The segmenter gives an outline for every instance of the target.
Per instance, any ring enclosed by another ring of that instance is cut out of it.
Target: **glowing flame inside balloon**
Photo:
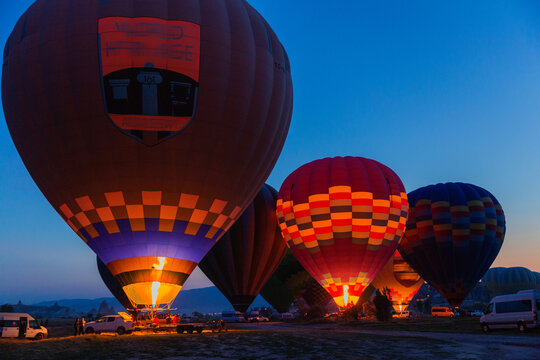
[[[161,283],[156,281],[152,283],[152,304],[154,308],[156,305],[157,298],[159,294],[159,289],[161,285]],[[159,264],[153,264],[153,268],[156,270],[163,270],[165,263],[166,262],[165,257],[158,257]]]
[[[154,264],[153,267],[154,269],[159,270],[163,270],[164,266],[166,262],[165,257],[158,257],[159,264]]]
[[[348,301],[349,293],[348,294],[349,287],[348,285],[344,285],[343,287],[344,305],[346,306],[348,305]]]
[[[159,293],[159,289],[161,285],[161,283],[159,282],[152,282],[152,303],[153,307],[156,307],[156,301]]]

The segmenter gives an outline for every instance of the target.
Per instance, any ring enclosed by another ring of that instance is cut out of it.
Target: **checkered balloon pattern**
[[[279,192],[277,207],[277,214],[282,233],[294,255],[302,265],[332,296],[338,305],[343,306],[356,302],[366,287],[393,254],[404,231],[408,210],[408,202],[406,192],[400,179],[391,169],[376,161],[358,157],[337,157],[316,160],[299,168],[286,179]]]
[[[409,193],[410,211],[405,235],[398,248],[403,257],[418,273],[426,281],[443,295],[452,307],[459,306],[489,268],[499,252],[503,242],[506,228],[504,212],[499,202],[489,191],[475,185],[463,183],[446,183],[423,187]]]
[[[59,210],[68,224],[96,253],[123,287],[137,283],[157,281],[182,286],[189,275],[209,250],[240,214],[240,207],[218,199],[206,199],[198,195],[165,193],[161,191],[128,192],[116,191],[107,193],[80,197],[60,205]],[[166,262],[159,272],[153,269],[158,257],[166,257]]]

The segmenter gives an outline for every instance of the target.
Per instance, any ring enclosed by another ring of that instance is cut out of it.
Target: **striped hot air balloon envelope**
[[[393,254],[404,231],[408,209],[407,195],[400,179],[390,168],[374,160],[357,157],[337,157],[317,160],[302,166],[289,175],[283,184],[278,195],[277,214],[282,233],[292,252],[302,265],[332,296],[338,305],[343,306],[356,303],[366,286],[371,282]]]
[[[393,306],[396,311],[401,311],[406,309],[412,299],[423,283],[423,280],[402,257],[396,249],[394,254],[372,282],[371,284],[377,289],[381,291],[385,288],[388,288],[390,292],[390,296]]]
[[[506,228],[504,213],[500,204],[494,196],[486,190],[475,185],[462,183],[446,183],[423,187],[409,193],[410,209],[405,235],[398,248],[402,256],[423,279],[436,289],[454,307],[459,306],[489,268],[499,252],[502,245]]]
[[[267,22],[245,0],[90,0],[75,2],[68,0],[37,0],[21,17],[5,45],[2,75],[2,99],[8,127],[21,158],[41,191],[66,222],[102,260],[134,303],[148,305],[170,303],[197,264],[251,202],[272,170],[287,136],[292,110],[292,86],[289,63],[286,52]]]

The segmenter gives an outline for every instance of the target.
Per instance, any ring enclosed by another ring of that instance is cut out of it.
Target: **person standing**
[[[74,335],[77,336],[78,334],[80,322],[80,319],[78,318],[76,318],[74,325]]]
[[[86,318],[82,317],[79,324],[79,335],[83,335],[84,333],[84,327],[86,323],[85,319]]]

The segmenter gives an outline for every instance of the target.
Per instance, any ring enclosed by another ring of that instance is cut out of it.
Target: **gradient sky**
[[[332,3],[321,0],[249,0],[251,4],[266,18],[288,51],[292,69],[295,101],[292,123],[283,151],[267,183],[278,189],[288,174],[304,163],[327,156],[350,155],[373,158],[391,167],[401,178],[408,192],[431,183],[451,181],[469,182],[486,188],[498,198],[506,214],[507,231],[504,245],[493,266],[524,266],[540,272],[540,139],[540,7],[537,1],[368,1],[349,0]],[[95,255],[65,223],[49,204],[32,181],[11,140],[6,124],[3,119],[0,123],[0,292],[0,303],[21,300],[26,303],[61,298],[93,298],[110,295],[100,279],[95,264]],[[0,2],[0,42],[3,46],[17,20],[33,1]],[[185,289],[211,285],[198,269],[186,283]]]

